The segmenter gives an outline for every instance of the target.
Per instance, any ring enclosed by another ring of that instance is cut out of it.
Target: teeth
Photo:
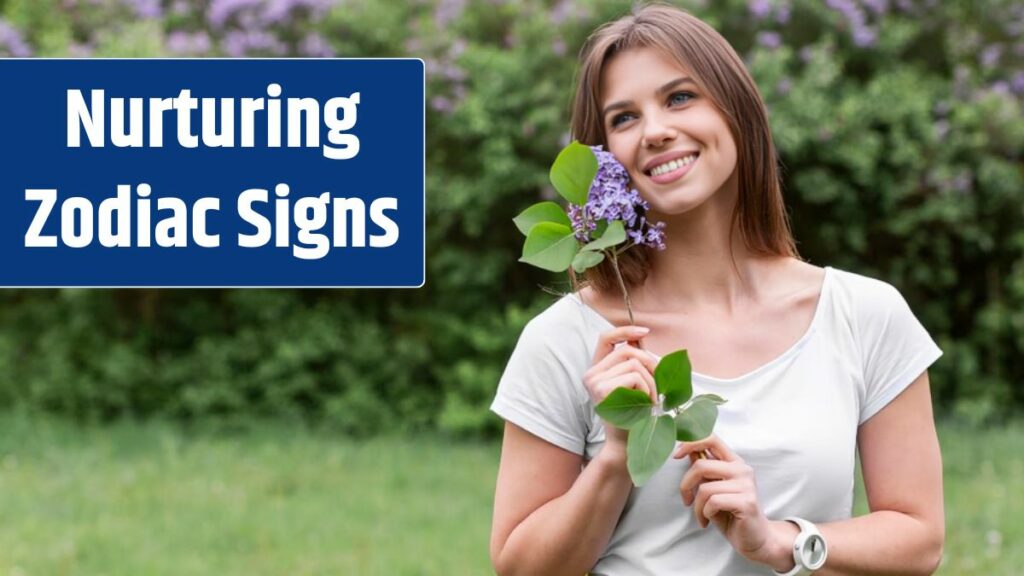
[[[655,176],[670,172],[690,164],[697,159],[697,154],[693,154],[683,158],[674,160],[657,166],[651,170],[651,174]]]

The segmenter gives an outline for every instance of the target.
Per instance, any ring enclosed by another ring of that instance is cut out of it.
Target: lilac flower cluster
[[[212,0],[206,10],[206,21],[216,37],[220,39],[220,47],[228,56],[237,57],[259,55],[282,56],[297,53],[302,56],[319,57],[335,56],[333,48],[325,38],[314,32],[294,39],[295,34],[280,34],[286,28],[294,28],[296,23],[306,20],[313,22],[320,20],[339,0]]]
[[[627,170],[614,157],[611,153],[603,150],[601,146],[591,146],[598,161],[598,171],[590,188],[587,203],[583,206],[570,204],[568,212],[576,239],[584,243],[592,240],[591,234],[596,230],[598,221],[602,220],[609,221],[620,220],[624,223],[628,237],[634,244],[651,246],[661,250],[665,249],[664,238],[664,222],[651,223],[646,218],[646,213],[649,209],[648,203],[641,198],[637,190],[629,188],[629,176]]]
[[[766,20],[774,13],[775,22],[779,24],[785,24],[789,21],[791,12],[791,5],[789,0],[748,0],[748,10],[755,20],[760,21]]]
[[[320,19],[338,0],[214,0],[210,3],[207,13],[208,22],[215,29],[224,28],[230,19],[234,17],[241,23],[243,28],[251,28],[258,25],[268,26],[284,24],[294,13],[304,10],[309,12],[313,20]]]
[[[0,55],[7,54],[14,57],[28,57],[32,55],[32,51],[28,45],[24,40],[20,32],[13,26],[4,20],[0,18]]]
[[[163,13],[161,6],[160,0],[128,0],[126,3],[130,6],[139,18],[144,19],[157,19],[162,17]]]
[[[440,30],[448,27],[450,23],[458,19],[462,14],[466,6],[466,0],[438,0],[433,14],[436,27]]]
[[[166,40],[166,46],[169,52],[179,56],[200,56],[209,53],[212,44],[209,35],[204,31],[200,31],[193,33],[178,30],[168,33]]]
[[[877,39],[877,31],[867,24],[867,15],[861,5],[855,0],[826,0],[826,6],[842,14],[850,28],[853,41],[857,46],[866,47],[874,45]],[[875,0],[864,2],[873,13],[880,16],[888,9],[888,2],[884,0]]]
[[[548,13],[548,18],[551,24],[555,26],[560,26],[568,22],[579,22],[585,20],[591,16],[590,10],[585,6],[574,0],[558,0]]]
[[[771,49],[779,48],[782,44],[782,40],[781,36],[778,32],[770,31],[762,31],[757,33],[755,41],[759,45],[766,48]]]

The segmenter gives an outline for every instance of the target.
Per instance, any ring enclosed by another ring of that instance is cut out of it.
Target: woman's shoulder
[[[898,289],[888,281],[863,274],[841,269],[831,268],[831,304],[836,312],[836,317],[843,318],[851,331],[860,338],[870,338],[886,331],[891,324],[916,323],[916,319],[907,301]]]
[[[550,343],[563,343],[567,340],[585,339],[589,337],[594,328],[593,320],[590,316],[591,312],[576,293],[566,293],[560,295],[527,323],[523,331],[523,336]]]
[[[834,294],[851,306],[868,311],[886,308],[902,301],[902,296],[897,288],[885,280],[842,269],[829,267],[833,280],[833,288]]]

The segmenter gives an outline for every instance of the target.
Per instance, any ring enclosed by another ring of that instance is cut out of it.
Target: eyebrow
[[[696,84],[690,76],[675,79],[663,85],[655,91],[660,96],[685,83]],[[628,101],[618,101],[610,104],[602,110],[602,118],[606,117],[608,113],[619,109],[626,108],[633,102],[626,100]]]

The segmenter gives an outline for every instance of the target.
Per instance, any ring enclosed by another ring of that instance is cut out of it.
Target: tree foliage
[[[486,411],[508,355],[524,323],[554,299],[540,285],[567,290],[566,279],[518,263],[521,239],[511,219],[532,203],[557,199],[546,174],[554,156],[566,144],[576,51],[594,26],[628,11],[628,2],[519,0],[390,2],[145,0],[0,0],[0,56],[416,56],[427,66],[427,283],[420,290],[330,291],[11,290],[0,292],[0,401],[86,418],[157,415],[191,418],[261,415],[299,417],[363,435],[399,425],[474,434],[496,432],[499,422]],[[976,420],[997,418],[1024,405],[1024,367],[1017,363],[1024,350],[1024,42],[1024,7],[1010,0],[976,2],[767,0],[703,2],[681,3],[722,31],[744,58],[767,100],[784,171],[786,197],[801,252],[808,260],[875,276],[897,285],[947,354],[932,370],[933,389],[940,408]]]

